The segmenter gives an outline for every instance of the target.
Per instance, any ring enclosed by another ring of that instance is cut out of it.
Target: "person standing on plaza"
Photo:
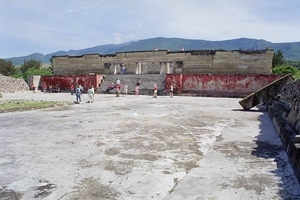
[[[89,97],[88,103],[93,103],[94,97],[94,91],[92,86],[91,85],[87,92],[88,94],[88,99]]]
[[[43,92],[46,93],[47,89],[47,84],[45,82],[43,85]]]
[[[125,98],[126,97],[128,92],[128,85],[125,83],[123,87],[124,93]]]
[[[49,87],[49,93],[52,93],[53,86],[50,84]]]
[[[75,94],[74,93],[74,85],[72,83],[70,89],[71,95]]]
[[[84,86],[80,85],[79,86],[81,92],[81,96],[83,93],[83,87]]]
[[[120,83],[119,85],[118,83],[116,86],[116,97],[120,97],[121,87]]]
[[[36,91],[36,88],[33,82],[31,86],[33,93],[37,92]]]
[[[173,98],[173,85],[171,83],[170,90],[170,98]]]
[[[95,90],[92,84],[91,88],[93,93],[93,97],[92,100],[94,103],[95,92]]]
[[[156,84],[154,84],[153,91],[153,98],[157,98],[157,88]]]
[[[135,91],[135,97],[138,97],[139,95],[139,86],[140,85],[136,84]]]
[[[78,84],[75,91],[76,95],[76,100],[77,102],[81,102],[81,89],[79,85]]]

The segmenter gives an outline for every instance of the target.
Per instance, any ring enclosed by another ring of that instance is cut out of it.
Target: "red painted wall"
[[[99,85],[99,84],[103,78],[103,75],[97,75],[88,75],[68,76],[42,76],[41,79],[41,87],[45,82],[49,87],[50,83],[54,88],[56,84],[59,84],[61,90],[69,90],[72,84],[73,84],[75,88],[77,84],[83,86],[84,90],[87,90],[92,84],[96,89]]]
[[[166,82],[165,89],[169,91],[171,83],[175,89],[174,93],[181,93],[196,94],[204,96],[216,96],[239,97],[244,97],[252,93],[269,84],[275,80],[281,77],[277,75],[221,75],[198,74],[194,75],[188,74],[190,75],[166,74]]]

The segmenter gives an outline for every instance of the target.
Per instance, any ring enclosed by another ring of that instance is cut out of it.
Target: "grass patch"
[[[57,106],[69,105],[73,104],[73,102],[69,102],[51,101],[47,101],[39,100],[41,101],[33,100],[8,100],[10,101],[5,101],[0,104],[0,113],[10,112],[19,111],[23,111],[37,109],[49,108]]]

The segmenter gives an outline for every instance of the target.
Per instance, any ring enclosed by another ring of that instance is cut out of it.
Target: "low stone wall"
[[[286,151],[288,155],[296,175],[300,183],[300,80],[288,84],[283,88],[278,96],[274,99],[270,100],[267,104],[268,111],[271,118],[273,122],[275,128],[280,137],[283,144],[283,147]]]
[[[23,80],[25,79],[19,78],[15,78],[7,76],[1,75],[0,73],[0,93],[4,94],[7,93],[12,93],[26,91],[30,90],[28,84]]]

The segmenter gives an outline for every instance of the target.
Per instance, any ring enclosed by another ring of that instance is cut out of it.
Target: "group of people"
[[[70,88],[71,94],[72,96],[75,92],[76,97],[76,101],[80,103],[81,101],[81,97],[83,93],[83,88],[82,86],[78,84],[75,89],[73,84],[71,84]],[[95,92],[93,85],[92,87],[91,85],[87,91],[88,97],[88,103],[92,103],[94,102]],[[121,91],[121,85],[119,80],[116,80],[116,84],[114,88],[116,88],[116,97],[120,97]],[[139,87],[141,83],[140,79],[136,84],[135,87],[135,97],[138,97],[139,95]],[[127,96],[128,92],[128,86],[125,82],[123,85],[123,95],[121,96]],[[48,90],[51,94],[52,90],[52,85],[47,86],[44,82],[43,88],[44,94],[47,90],[47,88],[49,88]],[[157,94],[158,88],[156,84],[154,84],[153,87],[153,98],[157,98]],[[173,98],[173,85],[171,85],[170,88],[170,97]],[[33,91],[34,93],[36,89],[36,88],[34,84],[32,84],[31,87]]]
[[[120,83],[116,85],[116,93],[117,93],[116,97],[120,97],[121,91],[121,84]],[[121,96],[127,96],[128,92],[128,85],[125,83],[124,82],[123,89],[123,95]]]
[[[116,97],[120,97],[121,91],[121,86],[120,81],[118,78],[116,81],[116,85],[113,84],[115,83],[111,83],[115,86],[112,87],[113,89],[116,88]],[[139,95],[139,93],[141,81],[140,80],[136,83],[135,88],[135,97],[138,97]],[[153,98],[157,98],[157,94],[158,88],[156,84],[154,84],[153,87]],[[124,82],[123,89],[123,96],[126,96],[128,92],[128,85],[125,83]],[[173,85],[171,85],[170,88],[170,94],[169,92],[170,98],[173,98]]]
[[[52,93],[53,91],[56,92],[60,92],[60,84],[58,83],[55,84],[55,86],[54,88],[51,84],[47,85],[45,82],[43,85],[43,92],[46,93],[47,92]]]
[[[71,85],[71,94],[72,96],[75,91],[76,98],[76,102],[80,103],[82,101],[81,98],[81,97],[83,93],[83,87],[81,85],[77,85],[74,92],[74,85]],[[94,101],[95,93],[93,85],[92,87],[91,85],[87,91],[88,97],[88,99],[87,103],[93,103]]]

